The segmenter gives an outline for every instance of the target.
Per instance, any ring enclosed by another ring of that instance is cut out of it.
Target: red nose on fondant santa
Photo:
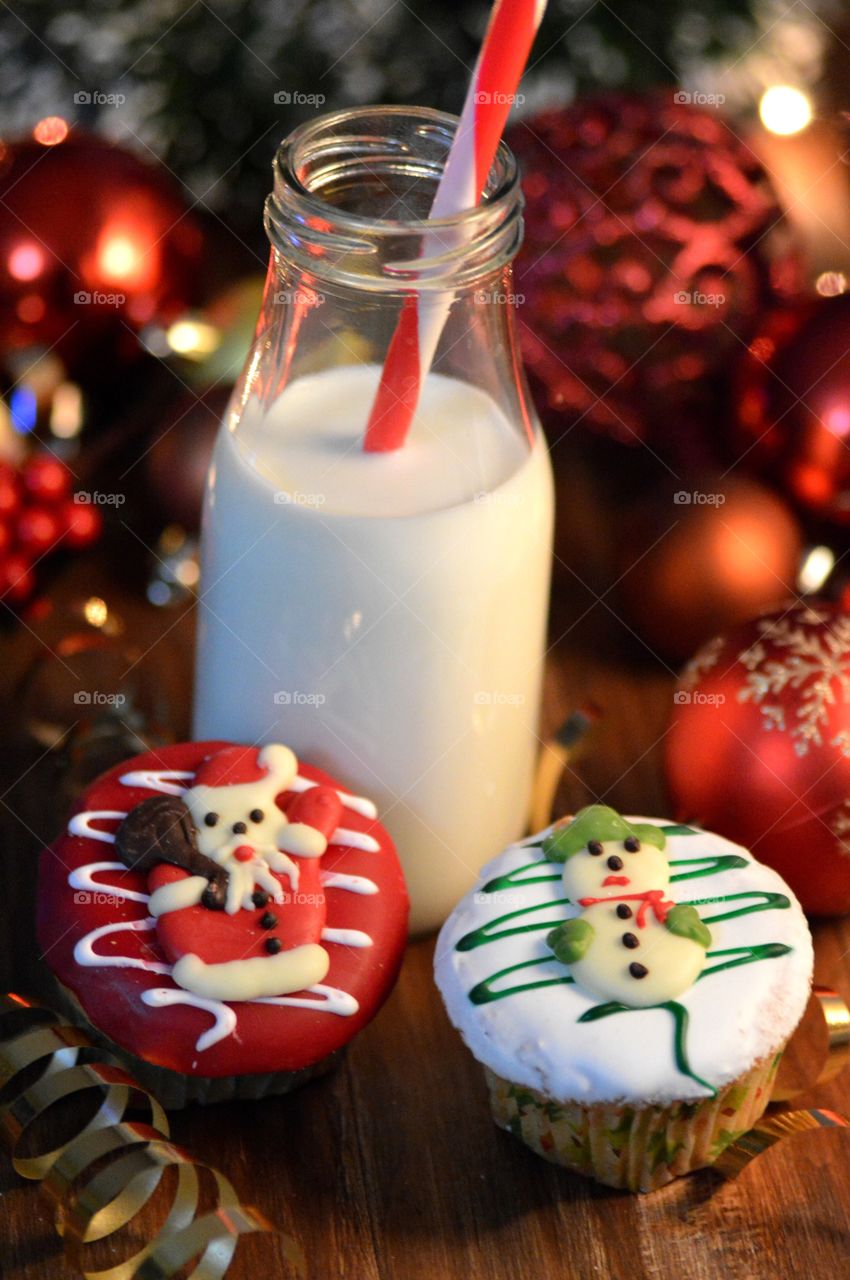
[[[253,748],[226,744],[187,744],[138,758],[98,780],[86,795],[65,836],[43,861],[39,931],[50,963],[97,1028],[140,1057],[155,1043],[150,1028],[151,1010],[168,1010],[167,1030],[175,1031],[174,1018],[190,1019],[192,1041],[185,1053],[176,1048],[166,1065],[185,1072],[188,1063],[203,1075],[299,1068],[339,1046],[374,1013],[392,984],[404,944],[407,903],[397,857],[368,800],[342,791],[331,778],[299,762],[288,747],[276,744]],[[112,843],[120,861],[99,861],[91,852]],[[263,1046],[249,1043],[263,1013]],[[328,1024],[351,1025],[329,1033]]]

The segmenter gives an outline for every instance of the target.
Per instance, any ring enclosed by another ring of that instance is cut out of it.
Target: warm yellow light
[[[825,546],[815,546],[809,550],[799,571],[798,580],[799,591],[806,593],[813,593],[819,591],[826,582],[835,565],[835,556],[832,550]]]
[[[78,435],[82,427],[84,418],[82,393],[79,386],[66,380],[57,387],[52,401],[50,417],[50,428],[53,435],[60,439],[72,439]]]
[[[813,115],[811,102],[806,94],[798,88],[787,85],[775,85],[766,90],[762,96],[759,106],[760,117],[766,129],[777,135],[788,136],[798,133],[810,123]]]
[[[84,615],[86,620],[91,626],[99,628],[103,627],[108,618],[108,607],[105,601],[101,597],[91,596],[85,603],[83,609]]]
[[[98,252],[98,263],[102,276],[117,283],[125,280],[137,272],[142,256],[137,246],[128,238],[119,235],[104,239]]]
[[[174,572],[174,576],[181,585],[191,588],[198,583],[200,574],[199,565],[197,561],[190,557],[188,557],[179,563]]]
[[[828,271],[820,274],[815,283],[815,288],[819,295],[826,297],[839,296],[847,291],[847,280],[844,273],[836,271]]]
[[[170,325],[166,336],[169,347],[176,353],[195,359],[202,359],[216,350],[221,342],[221,333],[216,327],[208,323],[194,320],[180,320]]]

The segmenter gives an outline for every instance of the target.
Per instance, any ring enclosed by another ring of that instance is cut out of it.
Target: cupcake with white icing
[[[350,791],[279,743],[256,748],[210,741],[180,744],[134,758],[102,775],[81,798],[64,834],[42,855],[37,928],[41,947],[57,981],[57,994],[74,1015],[129,1062],[134,1074],[170,1107],[285,1091],[326,1070],[351,1038],[373,1017],[393,986],[405,948],[408,901],[398,857],[371,801]]]
[[[494,1118],[544,1157],[615,1187],[646,1191],[714,1161],[725,1147],[752,1126],[765,1109],[783,1049],[803,1014],[811,988],[812,942],[801,908],[779,875],[721,836],[657,820],[623,818],[607,806],[594,805],[509,849],[484,868],[478,884],[460,903],[441,930],[435,960],[436,979],[451,1019],[486,1072]]]

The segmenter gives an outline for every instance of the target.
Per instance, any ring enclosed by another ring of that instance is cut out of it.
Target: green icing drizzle
[[[793,950],[790,946],[780,943],[752,944],[752,945],[707,953],[707,959],[711,960],[721,956],[734,956],[735,958],[723,961],[704,970],[698,975],[697,981],[710,975],[710,974],[770,958],[776,958],[788,954]]]
[[[561,872],[530,877],[525,880],[517,879],[522,873],[536,867],[550,865],[546,859],[537,859],[510,872],[488,881],[482,888],[482,893],[490,893],[505,889],[546,882],[555,882],[561,880]]]
[[[464,935],[456,944],[456,949],[460,951],[469,951],[493,941],[518,934],[543,929],[553,929],[563,923],[564,918],[520,925],[514,925],[495,933],[490,931],[501,925],[531,913],[541,911],[551,907],[572,905],[569,899],[563,898],[554,901],[519,909],[501,916]]]
[[[696,864],[704,864],[697,869],[676,873],[670,877],[671,883],[686,879],[691,879],[722,872],[731,869],[738,869],[748,865],[748,860],[740,855],[707,855],[703,858],[680,860],[670,860],[669,867],[688,866]]]
[[[499,979],[519,970],[546,963],[555,963],[554,956],[520,962],[498,971],[473,987],[469,994],[471,1002],[478,1005],[488,1003],[520,992],[553,985],[574,984],[574,979],[569,975],[553,978],[545,978],[513,986],[500,991],[493,992],[492,987]]]
[[[700,903],[691,905],[707,905],[711,903],[723,903],[750,898],[760,898],[764,900],[750,906],[738,908],[711,916],[702,917],[706,925],[769,909],[788,909],[791,904],[787,896],[779,893],[764,891],[747,891],[741,893],[725,895],[703,899]]]
[[[668,1010],[674,1018],[674,1053],[677,1066],[680,1071],[700,1085],[709,1090],[713,1097],[717,1092],[715,1087],[692,1071],[687,1054],[686,1037],[689,1019],[689,1012],[683,1005],[671,1000],[648,1008],[660,1008]],[[619,1002],[608,1002],[585,1011],[579,1018],[578,1022],[591,1022],[621,1012],[634,1012],[639,1011]]]

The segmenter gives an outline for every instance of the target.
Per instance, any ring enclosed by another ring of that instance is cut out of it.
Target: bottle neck
[[[535,438],[534,418],[519,361],[511,262],[522,236],[522,198],[513,156],[501,146],[480,205],[453,218],[430,220],[428,216],[455,132],[456,118],[429,110],[392,107],[341,112],[302,126],[281,147],[276,160],[274,189],[266,204],[266,225],[272,248],[263,308],[253,349],[234,400],[238,408],[257,396],[266,412],[293,380],[351,365],[383,366],[404,304],[415,295],[422,324],[431,321],[439,339],[430,359],[430,371],[482,392],[527,441]],[[364,430],[370,409],[364,406]]]
[[[428,217],[454,136],[456,118],[432,110],[388,107],[346,111],[323,117],[296,130],[280,147],[274,166],[274,188],[266,203],[265,220],[275,271],[288,279],[305,276],[338,293],[350,291],[397,300],[408,294],[461,293],[496,281],[517,252],[522,236],[522,199],[514,158],[504,145],[500,148],[480,204],[456,216],[434,220]]]

